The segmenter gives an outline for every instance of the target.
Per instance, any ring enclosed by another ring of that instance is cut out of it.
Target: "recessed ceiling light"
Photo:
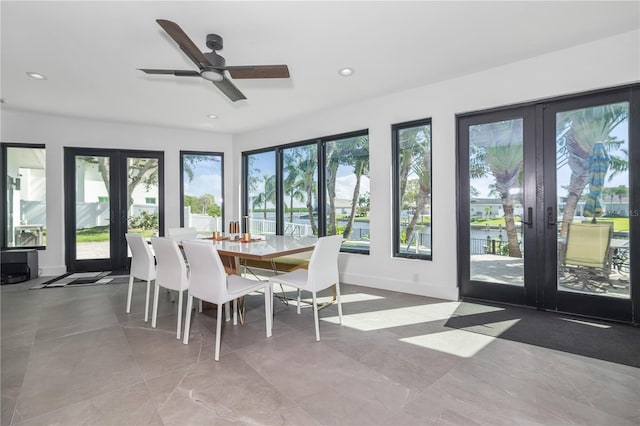
[[[339,70],[339,74],[342,76],[351,76],[353,73],[354,72],[353,69],[349,68],[343,68]]]
[[[207,115],[208,118],[213,119],[217,119],[218,117],[219,116],[212,114]]]
[[[46,78],[47,77],[43,75],[35,72],[27,72],[26,74],[30,77],[34,79],[41,80],[45,80]]]

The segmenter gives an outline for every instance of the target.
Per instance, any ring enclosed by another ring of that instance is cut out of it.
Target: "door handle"
[[[521,223],[527,225],[530,229],[533,225],[533,211],[532,207],[529,207],[527,210],[527,220],[521,220]]]
[[[547,225],[549,226],[553,226],[557,224],[553,211],[553,207],[548,207],[547,210]]]

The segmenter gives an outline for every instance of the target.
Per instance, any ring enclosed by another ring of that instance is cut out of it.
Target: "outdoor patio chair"
[[[183,343],[188,344],[189,338],[192,306],[194,297],[217,305],[216,341],[214,357],[215,361],[219,361],[222,318],[222,306],[233,300],[233,324],[237,326],[238,299],[250,293],[264,289],[266,336],[271,337],[271,323],[272,319],[271,310],[272,298],[270,290],[270,286],[267,282],[252,280],[236,275],[227,275],[221,259],[212,243],[208,241],[183,241],[183,247],[190,266],[190,284],[188,292],[187,311],[185,322],[184,338]]]
[[[130,313],[134,278],[136,278],[147,281],[146,282],[145,316],[143,321],[148,322],[150,287],[150,282],[156,279],[156,270],[155,259],[150,246],[145,240],[143,236],[138,234],[132,234],[126,233],[125,237],[130,248],[132,255],[129,277],[128,294],[127,298],[126,313]]]
[[[297,269],[288,273],[274,276],[270,278],[270,284],[280,284],[286,286],[293,287],[298,290],[297,299],[297,313],[301,314],[301,290],[312,292],[312,297],[315,325],[316,341],[320,341],[318,311],[317,296],[317,292],[335,285],[336,291],[336,300],[338,307],[339,321],[342,325],[342,311],[339,280],[338,259],[341,244],[343,239],[341,235],[320,237],[314,248],[309,262],[308,269]]]
[[[583,288],[602,290],[600,283],[610,284],[609,280],[610,268],[609,249],[613,232],[611,223],[569,223],[564,257],[562,261],[562,272],[567,281],[581,282]]]

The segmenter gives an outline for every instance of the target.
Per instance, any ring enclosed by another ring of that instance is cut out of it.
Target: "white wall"
[[[195,150],[223,152],[225,160],[225,193],[232,193],[233,175],[241,172],[234,165],[232,152],[231,135],[187,130],[154,127],[90,120],[15,111],[2,110],[1,135],[2,142],[37,143],[46,145],[47,211],[47,249],[39,252],[39,267],[42,271],[41,275],[57,275],[66,272],[64,245],[63,147],[76,147],[132,149],[164,151],[165,187],[165,227],[178,227],[180,222],[179,194],[180,190],[180,150]],[[225,213],[229,218],[234,212],[234,206],[229,203],[225,207]]]
[[[234,164],[239,164],[242,151],[368,128],[370,141],[371,215],[371,255],[341,254],[341,277],[344,282],[450,299],[457,299],[456,200],[456,114],[634,82],[640,81],[640,33],[635,31],[479,73],[418,88],[301,117],[292,117],[290,122],[267,129],[234,136]],[[433,163],[433,262],[392,258],[391,153],[391,124],[428,117],[432,117]],[[239,187],[240,175],[235,173],[235,186]],[[399,68],[394,75],[402,75]],[[234,203],[239,204],[238,194]]]

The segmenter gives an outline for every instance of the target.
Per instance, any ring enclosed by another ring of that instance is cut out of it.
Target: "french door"
[[[634,264],[639,252],[640,213],[639,198],[640,167],[637,161],[640,153],[639,100],[640,86],[635,86],[574,96],[517,107],[464,115],[458,118],[459,192],[459,263],[460,293],[462,297],[518,304],[599,318],[638,323],[640,319],[640,285]]]
[[[68,272],[87,271],[122,270],[128,268],[128,249],[124,234],[130,231],[150,236],[164,229],[163,172],[163,152],[75,148],[65,148],[65,222],[66,264]]]

